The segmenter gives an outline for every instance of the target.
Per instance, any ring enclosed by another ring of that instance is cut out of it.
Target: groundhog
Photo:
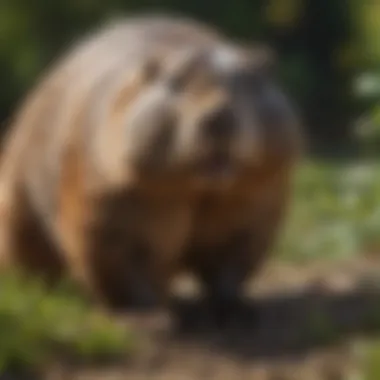
[[[183,17],[159,15],[143,15],[120,20],[105,26],[76,43],[39,81],[16,113],[3,146],[0,174],[0,256],[2,267],[14,265],[53,281],[67,273],[93,297],[108,308],[131,307],[167,303],[171,279],[182,270],[190,270],[200,278],[208,295],[220,305],[237,298],[246,277],[255,272],[268,254],[288,199],[291,173],[299,155],[300,134],[295,113],[271,76],[269,56],[263,48],[244,46],[227,38],[215,28]]]

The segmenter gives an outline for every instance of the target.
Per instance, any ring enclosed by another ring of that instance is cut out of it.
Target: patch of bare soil
[[[128,362],[105,369],[94,368],[76,369],[66,367],[49,373],[48,380],[116,380],[127,379],[198,380],[205,379],[232,380],[236,379],[273,380],[345,380],[359,372],[363,364],[360,349],[361,342],[375,339],[380,328],[380,260],[369,257],[361,258],[345,262],[321,262],[305,265],[287,265],[274,262],[263,271],[259,279],[248,287],[253,300],[247,307],[247,313],[255,311],[258,318],[253,329],[247,330],[237,328],[221,332],[213,329],[184,331],[177,330],[155,336],[147,327],[145,333],[151,338],[143,350]],[[191,300],[177,304],[179,319],[200,316],[199,303]]]

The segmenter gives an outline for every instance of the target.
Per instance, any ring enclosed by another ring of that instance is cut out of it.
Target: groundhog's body
[[[105,29],[76,46],[38,85],[18,114],[5,142],[0,171],[0,227],[1,259],[4,264],[15,263],[55,279],[65,269],[97,297],[111,306],[152,300],[156,297],[165,300],[170,281],[180,268],[191,269],[201,277],[211,291],[226,293],[235,287],[237,291],[245,278],[267,255],[287,200],[290,174],[298,151],[298,135],[292,124],[279,119],[278,126],[263,127],[253,115],[255,100],[249,98],[251,89],[242,91],[211,76],[219,67],[224,76],[229,77],[229,70],[239,73],[239,62],[249,68],[254,59],[240,48],[236,47],[212,30],[190,21],[161,17],[143,17],[125,21]],[[224,45],[236,49],[226,55]],[[215,49],[212,65],[207,55]],[[218,49],[223,51],[216,60]]]

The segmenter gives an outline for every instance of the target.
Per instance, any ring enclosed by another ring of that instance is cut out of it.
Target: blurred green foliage
[[[278,250],[279,256],[293,262],[299,260],[303,261],[316,260],[323,258],[344,259],[356,255],[360,252],[367,253],[377,253],[380,248],[380,237],[378,232],[380,228],[380,164],[374,160],[358,160],[335,162],[316,161],[304,163],[296,173],[293,200],[283,234],[280,240]]]
[[[23,95],[53,58],[62,52],[75,39],[111,17],[144,11],[178,12],[215,24],[233,36],[249,40],[261,40],[269,43],[279,52],[279,74],[286,87],[300,106],[312,141],[317,146],[327,147],[327,143],[334,144],[347,141],[352,137],[351,129],[356,117],[370,112],[380,94],[380,90],[370,99],[354,89],[354,83],[362,73],[380,74],[380,2],[368,0],[238,0],[231,2],[192,0],[163,0],[156,2],[149,0],[110,0],[103,2],[92,0],[0,0],[0,81],[2,88],[0,95],[0,120],[6,121]]]
[[[134,334],[124,325],[119,325],[111,318],[91,307],[65,284],[49,292],[40,280],[34,279],[25,280],[19,273],[2,273],[0,280],[1,291],[0,296],[0,376],[9,371],[20,371],[40,369],[62,359],[74,359],[78,362],[87,363],[92,363],[105,360],[113,360],[128,355],[136,345]]]

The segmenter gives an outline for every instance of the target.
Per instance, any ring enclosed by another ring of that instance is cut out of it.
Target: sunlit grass
[[[283,233],[278,243],[279,256],[289,260],[306,260],[324,258],[346,258],[361,252],[372,253],[380,248],[380,163],[374,162],[357,162],[348,163],[329,163],[307,162],[300,167],[295,178],[294,195]]]
[[[74,359],[85,363],[114,358],[128,354],[134,345],[134,338],[132,332],[90,306],[82,299],[74,294],[65,287],[58,288],[53,291],[49,291],[36,281],[28,280],[22,280],[20,275],[13,274],[3,275],[0,278],[0,374],[12,370],[24,370],[41,368],[59,359]]]

